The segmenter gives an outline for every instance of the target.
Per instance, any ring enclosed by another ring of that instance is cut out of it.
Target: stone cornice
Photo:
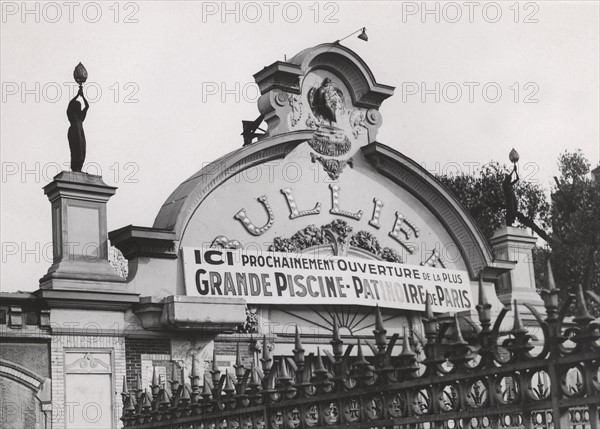
[[[103,310],[124,311],[128,309],[133,305],[139,303],[139,294],[133,293],[74,290],[40,289],[34,293],[38,298],[43,299],[50,309],[59,308],[92,309]]]
[[[245,300],[241,298],[226,298],[181,296],[175,295],[159,299],[152,297],[141,297],[139,303],[134,308],[134,312],[141,322],[144,329],[159,331],[172,330],[189,330],[215,333],[232,332],[245,320]]]
[[[300,66],[282,61],[277,61],[272,64],[264,68],[254,75],[255,80],[262,94],[263,94],[274,89],[279,89],[296,94],[300,94],[300,77],[304,74]]]
[[[53,181],[46,185],[43,189],[49,200],[52,202],[60,196],[76,199],[83,198],[88,201],[106,202],[111,196],[115,194],[117,188],[104,183],[101,176],[93,175],[85,173],[71,172],[63,171],[54,177]]]
[[[0,304],[4,305],[11,303],[19,303],[36,304],[37,297],[33,293],[27,292],[23,292],[17,291],[19,292],[0,292]]]
[[[124,257],[128,260],[139,257],[149,257],[169,259],[176,259],[177,255],[174,248],[176,235],[173,231],[130,225],[107,233],[112,244],[122,252]]]
[[[495,231],[490,241],[493,247],[504,244],[508,244],[512,246],[523,246],[527,248],[533,247],[537,243],[538,238],[530,234],[525,230],[521,228],[511,227],[507,227]]]

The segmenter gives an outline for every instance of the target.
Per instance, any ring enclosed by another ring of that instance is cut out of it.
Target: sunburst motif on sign
[[[304,307],[312,312],[312,315],[304,311],[300,314],[279,307],[280,311],[329,332],[333,332],[333,324],[334,318],[337,323],[341,335],[371,335],[375,325],[375,307],[346,306],[336,305],[331,306],[308,306]],[[383,322],[406,316],[398,313],[383,318]]]

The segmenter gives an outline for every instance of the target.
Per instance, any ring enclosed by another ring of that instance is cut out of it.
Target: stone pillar
[[[108,248],[106,204],[110,197],[115,194],[116,188],[105,184],[100,176],[77,172],[63,172],[54,177],[53,181],[43,188],[51,204],[52,213],[53,263],[46,275],[40,279],[40,289],[54,289],[118,291],[123,290],[125,280],[117,274],[108,261]]]
[[[512,227],[504,227],[494,232],[491,241],[495,259],[516,262],[515,267],[499,276],[497,291],[498,297],[504,306],[510,308],[514,299],[518,300],[519,304],[527,303],[533,306],[544,316],[545,310],[543,301],[536,290],[532,250],[538,239],[532,236],[524,229]],[[529,312],[525,311],[526,317],[529,318]]]

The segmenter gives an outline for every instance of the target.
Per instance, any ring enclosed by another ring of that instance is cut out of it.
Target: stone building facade
[[[410,158],[377,140],[385,100],[393,95],[394,88],[377,82],[365,62],[350,50],[334,42],[307,49],[285,62],[277,61],[254,75],[261,92],[258,121],[266,121],[266,133],[253,137],[252,123],[245,124],[249,143],[198,171],[177,187],[162,206],[152,227],[130,226],[107,232],[107,203],[117,189],[104,183],[102,177],[64,171],[43,189],[51,202],[54,261],[35,292],[1,294],[0,371],[3,428],[120,428],[121,392],[176,381],[188,382],[193,360],[201,378],[208,377],[214,365],[224,374],[234,374],[235,361],[257,361],[264,346],[277,355],[291,355],[297,329],[308,354],[327,342],[335,324],[347,344],[371,333],[378,304],[390,336],[409,326],[418,333],[424,304],[437,290],[409,282],[393,284],[392,273],[432,273],[448,283],[436,298],[440,317],[458,312],[465,318],[472,317],[480,278],[496,311],[516,298],[537,305],[530,254],[534,239],[522,230],[510,227],[496,232],[491,249],[468,213],[436,179]],[[251,282],[237,260],[230,263],[231,274],[218,265],[231,256],[260,261],[275,254],[277,265],[289,257],[306,266],[283,272],[279,266],[254,267],[264,289],[254,294],[242,290]],[[128,278],[119,276],[108,261],[109,240],[128,260]],[[388,272],[356,274],[344,285],[340,268],[349,266]],[[237,285],[228,285],[227,279],[237,278]],[[331,268],[331,275],[316,273]]]

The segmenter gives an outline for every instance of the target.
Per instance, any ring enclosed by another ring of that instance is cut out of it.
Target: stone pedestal
[[[499,299],[505,307],[511,308],[513,300],[517,299],[520,304],[529,304],[536,308],[541,315],[545,314],[544,302],[536,291],[532,250],[538,239],[530,235],[526,230],[513,227],[505,227],[496,231],[490,240],[493,248],[495,259],[509,261],[516,263],[513,268],[499,276],[497,292]],[[529,318],[529,313],[525,309],[526,317]]]
[[[40,289],[64,290],[111,291],[124,291],[125,280],[117,274],[108,261],[107,223],[106,204],[110,197],[115,194],[116,188],[105,184],[100,176],[77,172],[63,172],[54,177],[53,181],[44,187],[44,191],[50,201],[52,209],[53,263],[46,275],[40,279]]]

